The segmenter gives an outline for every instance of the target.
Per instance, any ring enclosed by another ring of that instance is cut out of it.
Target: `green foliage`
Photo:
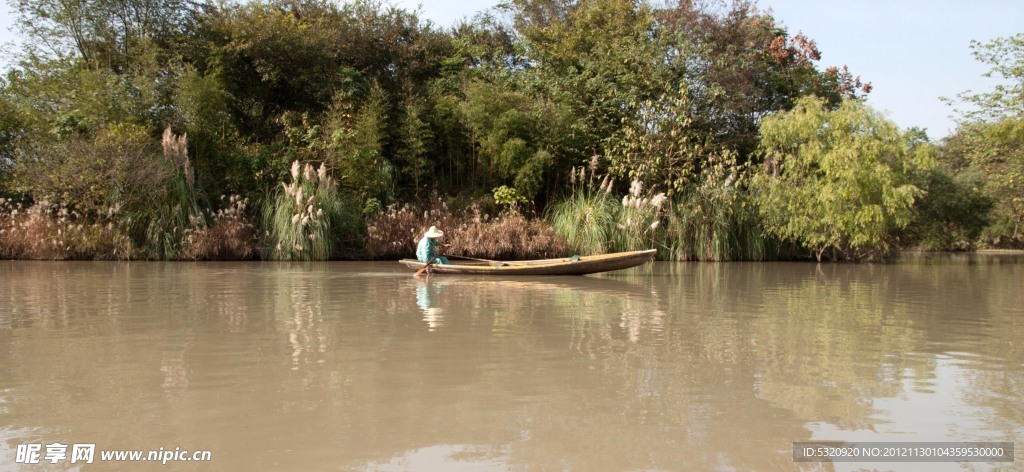
[[[47,139],[47,135],[26,137],[19,141],[15,157],[14,175],[16,188],[41,200],[72,202],[82,211],[94,214],[104,213],[109,206],[119,206],[128,209],[138,209],[152,203],[151,194],[159,194],[172,172],[161,160],[156,144],[141,127],[125,124],[102,129],[93,137],[73,135],[63,139]]]
[[[487,185],[502,183],[512,183],[519,192],[531,199],[537,195],[548,171],[553,166],[553,157],[547,149],[544,139],[549,127],[557,128],[561,113],[546,104],[530,101],[527,94],[500,85],[481,81],[472,81],[465,88],[466,100],[460,104],[459,110],[470,132],[470,140],[478,150],[473,163],[474,174]]]
[[[922,192],[909,182],[910,162],[904,137],[892,123],[859,101],[847,100],[836,111],[828,111],[820,99],[810,97],[799,100],[794,110],[765,118],[760,129],[763,135],[762,148],[767,160],[766,171],[757,176],[754,183],[758,203],[768,231],[779,238],[800,244],[813,251],[819,261],[826,257],[858,260],[882,258],[892,248],[894,232],[906,226],[913,218],[913,204]]]
[[[606,178],[596,187],[594,181],[596,177],[592,170],[588,179],[585,169],[580,169],[579,180],[573,170],[573,191],[569,196],[550,207],[547,217],[552,223],[557,234],[564,238],[571,248],[579,254],[599,254],[613,251],[612,241],[616,223],[616,216],[622,206],[611,194],[611,182]]]
[[[670,260],[732,261],[737,260],[763,260],[774,256],[774,246],[764,233],[755,203],[747,191],[742,189],[742,177],[737,177],[737,168],[720,166],[703,173],[701,182],[691,186],[676,196],[675,203],[668,214],[665,238]]]
[[[984,44],[973,40],[971,44],[976,59],[992,68],[984,76],[998,78],[1002,81],[991,92],[964,92],[958,97],[973,108],[961,112],[964,120],[954,135],[946,140],[943,156],[953,169],[964,174],[984,176],[983,192],[993,201],[990,223],[981,236],[988,244],[1016,246],[1024,244],[1024,34],[994,39]]]
[[[997,245],[1018,244],[1024,239],[1024,179],[1024,119],[1007,117],[995,122],[975,122],[963,125],[947,141],[944,158],[961,165],[960,174],[968,178],[972,176],[983,176],[981,190],[993,203],[989,226],[981,236],[989,243]]]
[[[670,195],[683,192],[702,180],[701,175],[708,165],[713,165],[717,155],[720,164],[727,161],[736,164],[731,152],[713,144],[710,136],[695,127],[692,103],[684,86],[677,91],[665,94],[655,100],[647,100],[636,105],[635,118],[628,120],[620,133],[614,137],[608,153],[611,174],[618,178],[635,180],[665,187]]]
[[[527,198],[523,196],[514,188],[503,185],[493,189],[493,197],[496,204],[510,206],[529,202]]]
[[[959,94],[958,99],[974,107],[961,112],[968,121],[998,121],[1007,117],[1024,117],[1024,32],[1013,36],[993,39],[988,42],[971,41],[970,48],[975,59],[992,68],[983,76],[998,79],[1003,83],[996,84],[991,92],[973,92],[969,91]]]
[[[326,160],[335,173],[340,176],[341,184],[363,198],[375,197],[382,201],[389,201],[394,194],[394,168],[384,155],[384,143],[388,112],[383,89],[375,85],[371,89],[368,99],[354,115],[348,113],[344,103],[338,103],[332,108],[324,131],[326,136],[325,149]]]
[[[914,185],[923,190],[925,194],[915,202],[915,219],[906,229],[901,240],[902,245],[918,246],[930,250],[960,250],[972,248],[984,229],[989,223],[989,213],[993,205],[992,199],[982,191],[982,180],[980,176],[967,173],[955,175],[943,167],[936,166],[918,171],[914,177]]]
[[[523,36],[522,47],[535,65],[524,74],[523,80],[566,108],[573,119],[566,132],[570,141],[565,147],[571,161],[578,162],[599,151],[602,141],[620,127],[629,103],[651,97],[652,80],[661,72],[665,52],[652,34],[654,27],[654,18],[651,8],[644,3],[625,0],[587,0],[564,2],[548,0],[516,0],[511,6],[516,28]]]
[[[427,154],[433,137],[433,133],[424,119],[424,105],[416,101],[410,100],[403,108],[398,130],[399,134],[399,144],[395,154],[402,176],[412,182],[414,195],[420,195],[422,189],[431,182],[431,171],[432,163]]]
[[[25,45],[26,56],[30,59],[80,60],[89,68],[123,72],[133,67],[140,56],[152,54],[154,46],[161,48],[168,47],[174,38],[190,25],[189,19],[195,5],[185,0],[11,0],[10,4],[15,8],[18,28],[26,38]]]

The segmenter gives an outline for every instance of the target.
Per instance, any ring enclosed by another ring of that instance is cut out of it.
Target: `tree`
[[[1001,79],[1004,83],[998,84],[989,92],[965,92],[958,95],[964,104],[972,105],[972,109],[961,112],[962,121],[955,135],[946,140],[946,158],[961,163],[964,172],[985,176],[985,192],[995,202],[986,238],[998,244],[1006,237],[1019,245],[1024,225],[1024,33],[1010,37],[995,39],[986,43],[971,41],[974,58],[992,68],[983,76]]]
[[[27,61],[56,60],[66,62],[82,61],[86,66],[95,69],[104,68],[118,73],[127,71],[139,56],[147,54],[155,48],[165,48],[189,26],[194,4],[186,0],[11,0],[17,12],[17,26],[26,37]]]
[[[634,105],[633,117],[625,120],[622,130],[612,138],[607,155],[610,173],[615,177],[624,181],[638,180],[649,186],[659,186],[667,191],[670,196],[686,191],[701,180],[702,174],[717,158],[720,164],[727,162],[734,153],[713,142],[713,137],[700,128],[694,115],[693,100],[684,85],[674,93],[667,93],[656,99],[644,101]]]
[[[858,100],[845,100],[835,111],[830,111],[823,100],[815,97],[806,97],[797,101],[793,110],[766,117],[761,124],[762,141],[761,148],[766,160],[764,172],[755,177],[753,187],[767,230],[779,238],[800,244],[814,252],[817,259],[876,259],[885,255],[893,244],[895,231],[904,227],[912,220],[914,199],[921,195],[921,190],[909,183],[909,172],[912,168],[906,139],[894,124]]]
[[[792,34],[769,13],[758,9],[755,2],[748,0],[733,0],[717,2],[700,2],[682,0],[653,12],[657,22],[657,36],[664,45],[665,65],[670,68],[667,92],[682,82],[686,84],[693,112],[692,127],[700,130],[720,144],[736,152],[742,161],[752,158],[759,139],[758,128],[760,120],[769,114],[790,109],[801,96],[818,95],[832,108],[836,108],[844,97],[854,98],[870,92],[871,86],[863,83],[845,67],[829,67],[822,71],[817,68],[821,54],[814,40],[801,33]]]
[[[965,121],[995,121],[1008,117],[1024,118],[1024,32],[1014,36],[994,39],[986,43],[971,40],[972,55],[980,62],[992,68],[982,76],[1000,79],[1003,83],[997,84],[991,92],[977,92],[967,91],[958,95],[959,100],[976,108],[969,110],[960,110]],[[954,101],[946,99],[948,104]]]
[[[619,129],[631,102],[656,97],[656,92],[651,88],[663,57],[659,44],[652,40],[653,19],[650,8],[643,3],[626,0],[519,0],[512,2],[514,21],[521,38],[519,45],[530,60],[531,66],[516,77],[523,81],[523,89],[566,107],[573,120],[557,139],[563,143],[555,158],[566,167],[579,164],[604,151],[604,140]]]
[[[967,163],[957,175],[966,176],[983,176],[983,192],[994,202],[989,225],[982,237],[1000,246],[1008,237],[1011,243],[1020,244],[1024,230],[1024,118],[1004,117],[995,122],[975,121],[962,124],[953,135],[945,141],[944,152],[946,159]]]
[[[548,104],[538,103],[526,94],[503,84],[475,80],[468,83],[465,90],[466,99],[460,106],[460,111],[470,133],[470,140],[477,148],[475,167],[479,169],[475,174],[478,180],[483,182],[483,187],[489,189],[499,185],[511,183],[519,194],[531,199],[537,196],[553,160],[552,156],[546,145],[546,138],[555,134],[551,128],[557,127],[561,113]]]

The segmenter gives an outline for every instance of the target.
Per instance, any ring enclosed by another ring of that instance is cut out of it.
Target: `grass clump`
[[[734,260],[764,260],[773,254],[774,249],[762,230],[756,207],[748,194],[737,185],[735,177],[710,178],[679,196],[669,213],[669,221],[665,238],[669,252],[669,258],[675,260],[729,261]]]
[[[336,183],[328,174],[324,163],[317,170],[310,164],[301,165],[299,161],[294,161],[290,169],[291,183],[281,183],[281,188],[270,197],[263,207],[263,219],[270,245],[266,252],[266,258],[276,260],[328,260],[340,249],[340,243],[353,240],[361,223],[354,204],[339,194]]]
[[[184,240],[183,257],[194,260],[249,260],[259,256],[259,241],[257,228],[249,221],[246,215],[248,200],[236,195],[228,197],[222,196],[221,201],[226,200],[227,206],[210,215],[210,225],[202,224],[197,228],[187,230]]]
[[[137,256],[145,259],[174,260],[183,257],[183,239],[188,232],[204,225],[203,209],[206,196],[195,186],[194,174],[188,154],[187,136],[174,134],[169,126],[164,132],[162,142],[164,160],[156,162],[152,169],[158,181],[149,190],[149,198],[144,201],[127,194],[114,194],[114,205],[119,214],[118,223],[122,231],[130,235],[138,250]]]
[[[572,193],[565,199],[553,205],[548,215],[557,233],[565,239],[573,250],[582,254],[592,254],[649,249],[661,245],[661,228],[667,196],[663,193],[644,194],[641,181],[633,181],[627,194],[620,200],[611,194],[615,183],[607,176],[599,179],[592,167],[588,177],[587,168],[572,171]]]
[[[703,181],[672,197],[660,192],[644,191],[643,183],[635,179],[621,201],[612,194],[614,183],[607,177],[599,178],[592,165],[589,176],[585,168],[572,171],[572,194],[552,206],[548,215],[556,232],[566,240],[572,249],[582,254],[596,254],[657,248],[661,258],[672,260],[764,260],[771,250],[760,228],[756,210],[751,200],[739,186],[735,172],[725,176],[725,166],[714,168],[705,173]]]
[[[587,178],[585,168],[580,168],[578,180],[576,169],[572,170],[572,192],[569,197],[553,206],[549,211],[548,217],[558,234],[562,236],[573,250],[585,254],[599,254],[615,250],[611,246],[612,234],[614,230],[619,204],[611,194],[612,182],[606,176],[596,189],[594,185],[594,174]]]

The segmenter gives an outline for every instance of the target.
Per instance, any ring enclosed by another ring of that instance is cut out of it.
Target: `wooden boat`
[[[431,273],[446,274],[492,275],[581,275],[619,270],[639,266],[653,259],[656,249],[639,251],[625,252],[601,255],[553,259],[519,261],[453,260],[451,264],[432,264],[429,270]],[[414,270],[422,269],[425,264],[414,259],[404,259],[399,262]]]

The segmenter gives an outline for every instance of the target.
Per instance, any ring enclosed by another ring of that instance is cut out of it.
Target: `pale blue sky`
[[[868,103],[885,113],[901,127],[925,127],[932,138],[943,138],[955,128],[952,109],[940,101],[940,96],[953,97],[965,90],[989,90],[996,82],[980,76],[987,70],[970,55],[969,43],[972,39],[985,40],[1024,32],[1024,0],[867,0],[853,1],[803,0],[760,0],[759,7],[769,9],[793,33],[801,31],[816,41],[822,53],[821,67],[848,65],[851,71],[875,86]],[[495,0],[472,2],[449,0],[395,0],[396,5],[412,9],[421,6],[423,16],[442,26],[452,25],[456,20],[498,4]],[[0,41],[9,42],[15,37],[9,30],[11,19],[4,4],[4,14],[0,20]],[[5,55],[0,62],[5,68],[9,61]]]

